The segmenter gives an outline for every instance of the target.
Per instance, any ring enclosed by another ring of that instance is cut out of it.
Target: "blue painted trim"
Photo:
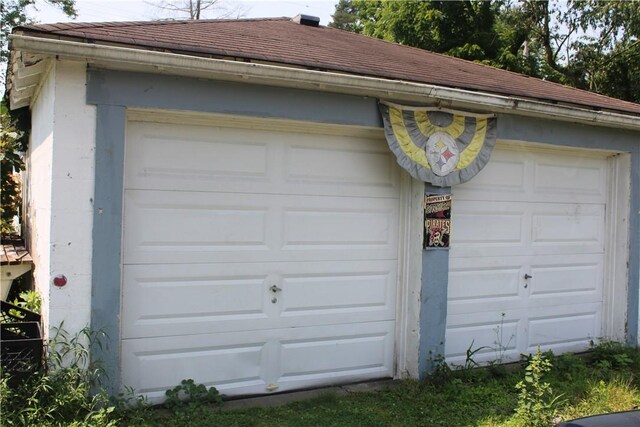
[[[498,121],[497,138],[549,144],[559,146],[608,150],[624,152],[632,152],[640,147],[640,132],[587,125],[575,123],[503,114],[498,114]]]
[[[161,75],[116,71],[93,70],[89,69],[88,74],[87,101],[91,104],[103,104],[127,106],[129,108],[147,108],[241,115],[270,118],[280,118],[314,122],[375,127],[382,127],[382,119],[378,111],[377,100],[373,98],[286,88],[280,88],[247,84]]]
[[[429,249],[422,251],[422,266],[420,304],[420,335],[418,360],[419,376],[423,380],[437,365],[438,359],[445,356],[445,341],[447,309],[449,263],[449,249]],[[438,187],[425,183],[424,194],[451,194],[451,187]]]
[[[102,384],[109,393],[118,394],[120,383],[120,328],[121,246],[124,151],[126,120],[126,111],[125,107],[98,105],[96,115],[95,192],[93,204],[94,210],[93,221],[92,302],[91,328],[95,331],[104,331],[107,335],[107,347],[101,348],[96,346],[92,350],[92,360],[101,362],[108,377]]]
[[[630,241],[628,266],[629,270],[627,303],[627,323],[626,327],[627,339],[627,343],[635,347],[639,345],[640,299],[640,146],[636,146],[632,155],[631,178],[631,190],[629,230]]]

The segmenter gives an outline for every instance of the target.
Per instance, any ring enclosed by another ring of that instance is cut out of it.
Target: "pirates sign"
[[[425,195],[424,216],[424,226],[425,228],[423,246],[425,249],[432,248],[448,248],[449,246],[451,227],[451,203],[452,199],[451,195]]]
[[[466,182],[475,176],[488,163],[496,138],[496,122],[495,115],[484,115],[425,107],[409,107],[380,101],[379,107],[383,118],[386,139],[400,166],[409,172],[415,178],[442,188]]]

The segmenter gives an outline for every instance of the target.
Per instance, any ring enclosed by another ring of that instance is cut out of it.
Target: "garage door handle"
[[[276,293],[280,291],[282,291],[283,290],[279,287],[275,285],[273,285],[269,288],[271,292]]]
[[[525,273],[524,278],[526,280],[531,278],[534,276]]]

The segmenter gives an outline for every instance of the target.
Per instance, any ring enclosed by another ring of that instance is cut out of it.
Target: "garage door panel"
[[[456,193],[452,209],[451,257],[503,256],[581,253],[604,253],[604,205],[544,203],[525,203],[458,200]]]
[[[455,186],[455,192],[458,199],[469,200],[516,200],[524,196],[527,190],[525,177],[527,173],[527,161],[525,157],[519,153],[495,149],[491,155],[490,163],[483,169],[471,180],[461,185]],[[506,175],[510,179],[503,179]]]
[[[577,247],[570,251],[574,253],[581,247],[583,252],[604,252],[604,205],[576,205],[562,204],[564,205],[542,206],[538,205],[532,206],[532,245],[537,248],[568,247]]]
[[[519,255],[526,252],[528,243],[528,237],[524,231],[528,228],[530,218],[525,207],[506,202],[474,201],[460,200],[456,192],[452,208],[452,226],[450,258],[465,257],[512,255]]]
[[[561,155],[542,156],[538,155],[530,161],[534,162],[533,185],[533,192],[542,197],[552,197],[556,200],[561,202],[568,197],[573,198],[579,197],[583,202],[604,203],[606,199],[605,177],[606,171],[606,161],[602,158],[593,158]]]
[[[164,392],[186,378],[194,378],[199,383],[216,387],[220,392],[231,396],[246,394],[266,393],[274,386],[280,391],[323,384],[330,382],[347,382],[370,378],[393,376],[393,348],[392,344],[395,321],[346,325],[338,329],[331,326],[267,330],[122,340],[123,367],[122,382],[147,396],[152,403],[164,401]],[[276,360],[277,369],[268,368]]]
[[[268,179],[268,148],[267,143],[225,139],[224,131],[219,128],[213,134],[190,137],[159,134],[144,134],[138,129],[133,129],[129,139],[136,141],[128,146],[128,153],[134,162],[127,163],[127,178],[125,185],[129,188],[145,188],[144,183],[156,181],[151,187],[160,189],[185,187],[194,182],[200,182],[203,186],[219,180],[230,181],[260,181]],[[171,185],[172,180],[178,181]]]
[[[344,275],[336,272],[320,274],[307,274],[299,276],[291,275],[284,275],[282,283],[282,317],[306,317],[321,314],[333,315],[348,312],[352,313],[373,312],[386,312],[391,316],[395,302],[394,291],[397,278],[395,268],[391,264],[387,271],[369,272],[350,272]]]
[[[467,351],[474,352],[473,360],[478,363],[500,359],[504,362],[519,360],[522,346],[517,339],[523,335],[519,329],[523,329],[525,312],[521,310],[508,310],[503,313],[477,313],[473,315],[456,315],[448,317],[447,327],[445,336],[446,348],[446,360],[450,363],[463,366],[467,357]]]
[[[122,385],[135,388],[137,393],[146,394],[152,404],[163,401],[165,391],[180,383],[184,379],[191,378],[204,385],[214,386],[220,390],[233,389],[260,391],[265,390],[264,365],[267,349],[267,337],[259,334],[236,333],[232,334],[227,333],[218,335],[191,335],[128,340],[122,340]]]
[[[124,219],[124,264],[169,263],[201,263],[251,261],[255,262],[360,259],[391,259],[397,257],[397,233],[398,203],[396,199],[288,196],[282,195],[209,193],[162,191],[128,191],[124,194],[128,212]]]
[[[528,290],[523,287],[527,258],[515,256],[511,257],[489,257],[449,258],[448,315],[468,314],[482,312],[486,312],[498,315],[508,309],[524,308],[527,304],[521,299]]]
[[[538,309],[535,316],[529,317],[528,324],[529,335],[527,346],[527,352],[534,352],[539,345],[543,350],[576,351],[586,350],[592,341],[602,336],[601,321],[602,303],[596,303],[572,306],[550,307]]]
[[[284,180],[290,186],[298,185],[303,182],[317,188],[325,184],[329,186],[336,185],[354,187],[374,187],[391,190],[398,186],[398,170],[393,157],[386,146],[379,141],[366,141],[363,147],[362,140],[354,139],[349,143],[339,146],[326,142],[320,145],[313,140],[304,145],[298,143],[286,146]],[[396,196],[395,191],[390,196]]]
[[[149,266],[125,266],[123,275],[122,336],[126,338],[236,331],[329,324],[353,323],[394,319],[395,315],[395,284],[397,280],[397,261],[334,261],[329,265],[323,262],[295,263],[234,263],[209,265],[205,264],[172,264]],[[282,290],[274,294],[270,289],[274,284]],[[277,302],[270,302],[274,296]]]
[[[265,200],[248,200],[232,195],[217,199],[196,193],[127,191],[124,196],[128,214],[124,220],[124,235],[125,245],[124,260],[125,264],[145,262],[145,260],[153,260],[161,262],[184,262],[190,259],[191,254],[214,253],[262,252],[268,250],[269,238],[270,207]]]
[[[520,292],[521,266],[515,265],[508,266],[504,265],[496,268],[488,268],[484,267],[476,268],[469,266],[460,267],[457,263],[450,263],[450,267],[448,291],[448,297],[451,304],[458,304],[468,301],[485,300],[489,299],[518,297]]]
[[[329,373],[334,376],[343,376],[347,374],[368,373],[375,372],[382,376],[392,376],[392,354],[388,351],[392,347],[388,341],[391,337],[393,323],[388,323],[385,329],[370,333],[359,333],[353,328],[354,334],[337,337],[314,339],[307,336],[301,339],[290,339],[281,341],[281,375],[278,380],[278,384],[284,381],[304,381],[316,379]]]
[[[524,212],[505,212],[498,207],[494,210],[486,209],[477,211],[472,214],[453,214],[453,220],[456,227],[455,233],[460,236],[455,243],[456,248],[475,244],[508,246],[511,247],[524,245],[524,237],[522,234],[523,222],[526,218]],[[462,202],[456,204],[455,208],[459,209]]]
[[[602,204],[606,202],[606,179],[607,163],[605,158],[564,152],[511,149],[505,149],[503,145],[492,153],[491,162],[471,180],[454,188],[457,199],[480,201],[490,200],[495,201],[557,203],[577,203]]]
[[[265,326],[272,322],[273,313],[270,306],[266,305],[265,275],[250,269],[234,269],[233,265],[218,272],[210,268],[205,269],[194,266],[156,266],[151,270],[137,266],[125,266],[123,273],[122,338],[187,334],[211,332],[211,325],[218,325],[217,330],[224,330],[235,324],[235,329],[252,324],[259,320]]]
[[[591,341],[601,336],[601,303],[571,306],[543,307],[536,309],[536,315],[530,316],[530,308],[507,309],[503,313],[483,312],[467,314],[456,314],[448,316],[446,334],[446,358],[449,363],[464,364],[468,351],[478,350],[472,357],[478,363],[493,361],[501,356],[503,362],[520,360],[520,353],[528,354],[536,352],[539,345],[543,351],[552,350],[558,354],[568,351],[583,351],[589,348]]]
[[[512,308],[559,306],[598,302],[602,301],[603,259],[601,254],[576,254],[559,257],[551,255],[467,258],[450,258],[450,266],[448,294],[448,313],[453,314],[487,312],[501,313],[505,307]],[[533,277],[524,280],[525,273]]]
[[[593,256],[591,262],[584,258],[571,263],[571,259],[561,260],[552,264],[545,265],[542,259],[540,264],[533,263],[530,270],[533,277],[531,280],[530,290],[532,299],[547,297],[556,298],[564,296],[575,297],[575,294],[594,293],[601,299],[602,287],[602,263],[598,256]]]
[[[307,134],[258,129],[242,129],[202,126],[186,126],[157,124],[152,127],[146,123],[130,122],[127,130],[125,188],[132,189],[244,193],[354,196],[398,198],[399,170],[383,138],[377,139],[331,135]]]
[[[346,246],[352,247],[356,246],[387,245],[389,238],[389,230],[393,228],[395,216],[393,210],[385,211],[377,211],[373,210],[366,212],[366,208],[355,210],[343,210],[333,209],[325,212],[314,210],[300,210],[286,209],[284,216],[284,236],[283,249],[287,250],[314,249],[319,248],[336,249]]]

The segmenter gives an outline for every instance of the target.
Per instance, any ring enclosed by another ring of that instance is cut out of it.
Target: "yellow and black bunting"
[[[379,107],[383,118],[386,138],[390,148],[397,158],[398,163],[415,178],[442,188],[466,182],[475,176],[488,162],[496,139],[496,115],[482,115],[449,111],[436,108],[407,107],[381,101]]]

